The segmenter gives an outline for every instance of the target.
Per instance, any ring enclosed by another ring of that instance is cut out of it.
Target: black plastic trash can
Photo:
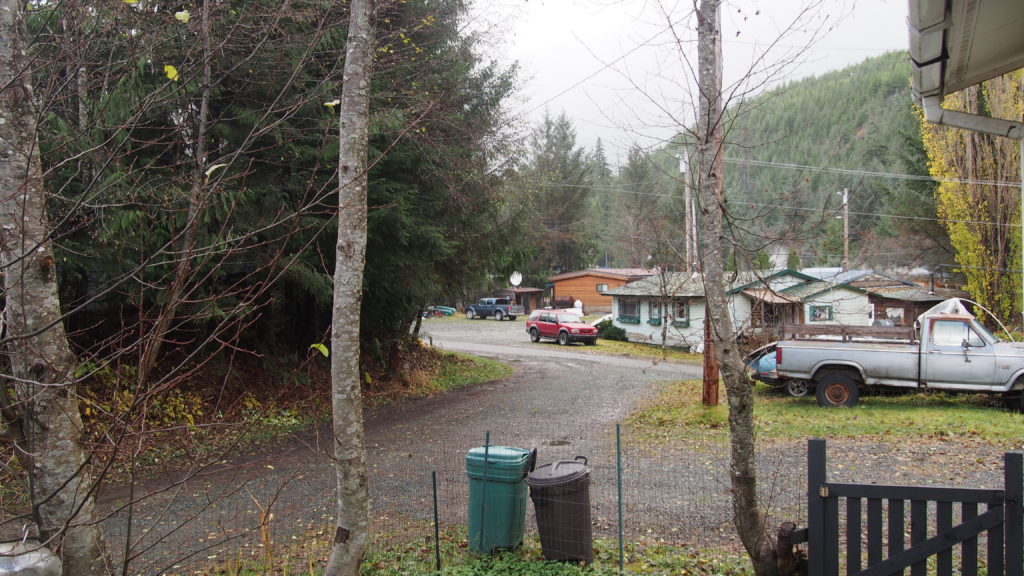
[[[528,476],[527,482],[535,509],[543,556],[550,560],[566,560],[592,562],[593,558],[593,545],[589,489],[590,481],[590,471],[585,457],[579,456],[574,460],[556,462],[538,467]]]

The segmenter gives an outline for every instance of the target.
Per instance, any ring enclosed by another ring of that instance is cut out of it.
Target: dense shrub
[[[601,339],[626,342],[628,339],[625,329],[613,325],[612,319],[608,319],[597,324],[599,338]]]

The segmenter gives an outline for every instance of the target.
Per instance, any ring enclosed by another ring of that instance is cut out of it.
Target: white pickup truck
[[[787,339],[775,343],[775,372],[771,375],[779,382],[794,381],[807,383],[807,389],[814,389],[819,406],[852,406],[857,403],[862,390],[867,387],[927,388],[962,392],[1002,394],[1015,410],[1024,407],[1021,391],[1024,386],[1024,344],[1003,342],[983,326],[957,298],[938,305],[919,317],[913,329],[860,330],[845,328],[838,333],[824,334],[822,330],[805,326],[788,328]]]

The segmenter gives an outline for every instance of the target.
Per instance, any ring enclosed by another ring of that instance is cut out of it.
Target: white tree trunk
[[[752,388],[744,375],[728,306],[724,247],[733,244],[725,234],[724,221],[729,212],[723,186],[723,141],[722,56],[720,17],[721,0],[701,0],[698,15],[698,56],[699,110],[696,143],[698,189],[697,195],[703,220],[700,230],[699,244],[708,313],[712,322],[714,347],[720,361],[720,369],[728,395],[731,455],[730,466],[734,525],[750,557],[756,574],[764,574],[773,563],[772,543],[767,537],[765,518],[758,503],[755,458],[755,437]]]
[[[45,197],[36,143],[35,109],[27,65],[20,1],[0,0],[0,191],[0,264],[3,274],[6,333],[4,352],[8,358],[6,378],[15,388],[14,405],[4,407],[5,420],[15,414],[17,421],[5,422],[7,433],[16,443],[18,454],[26,474],[33,515],[41,538],[61,556],[67,574],[88,575],[108,573],[101,533],[94,521],[94,485],[87,471],[87,455],[81,444],[82,425],[74,379],[76,360],[68,344],[62,322],[56,279],[56,270],[45,211]]]
[[[367,174],[368,124],[373,32],[370,20],[374,10],[374,0],[351,0],[349,25],[340,109],[339,206],[333,305],[331,367],[334,446],[337,481],[337,524],[332,552],[325,571],[328,576],[356,576],[367,545],[369,499],[366,472],[361,393],[359,327],[367,226]]]

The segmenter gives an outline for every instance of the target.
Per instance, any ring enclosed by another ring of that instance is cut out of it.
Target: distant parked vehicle
[[[456,309],[450,307],[433,305],[425,308],[421,313],[422,317],[427,318],[433,317],[450,316],[454,315]]]
[[[775,342],[775,377],[802,381],[815,392],[820,406],[854,406],[864,388],[889,387],[912,389],[933,389],[960,392],[1001,394],[1010,407],[1024,411],[1024,345],[1004,342],[982,325],[957,298],[939,304],[917,318],[916,328],[835,327],[839,332],[828,333],[826,328],[806,326],[786,327],[785,332],[802,338]]]
[[[466,311],[466,315],[468,319],[494,317],[498,322],[506,318],[514,321],[518,315],[524,314],[524,310],[522,306],[513,304],[508,298],[482,298],[474,304],[467,306]]]
[[[561,345],[567,345],[573,342],[582,342],[587,345],[595,345],[598,339],[597,328],[584,322],[577,312],[569,310],[534,310],[526,322],[526,329],[533,342],[539,342],[542,338],[555,340]]]
[[[769,386],[782,389],[791,396],[798,397],[806,396],[811,388],[807,381],[802,379],[780,378],[777,371],[776,356],[776,342],[757,349],[748,355],[746,361],[750,377]]]

